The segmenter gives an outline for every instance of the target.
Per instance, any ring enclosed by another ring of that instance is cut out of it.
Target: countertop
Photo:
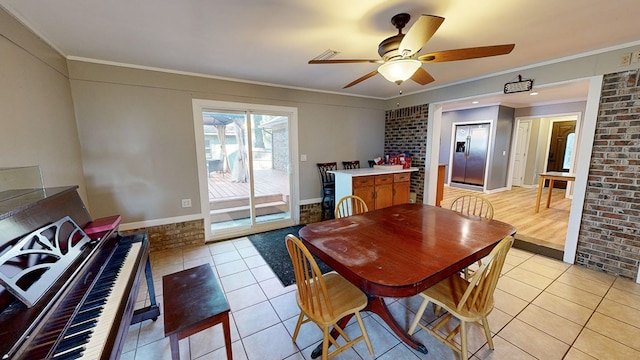
[[[389,174],[398,173],[411,172],[418,171],[419,168],[413,167],[406,169],[390,169],[368,168],[364,168],[348,170],[338,170],[328,171],[329,173],[350,175],[352,177],[364,176]]]

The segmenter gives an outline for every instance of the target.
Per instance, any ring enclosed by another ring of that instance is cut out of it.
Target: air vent
[[[332,58],[338,54],[340,52],[333,50],[329,49],[327,50],[316,57],[311,60],[327,60]]]

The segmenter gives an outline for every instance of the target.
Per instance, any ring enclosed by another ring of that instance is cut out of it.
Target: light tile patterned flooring
[[[490,350],[476,327],[470,328],[469,347],[473,359],[640,359],[640,285],[628,280],[574,266],[517,249],[510,249],[495,295],[495,307],[489,318],[496,350]],[[321,332],[311,323],[304,325],[295,345],[291,339],[299,311],[295,299],[295,285],[284,288],[246,237],[202,246],[152,253],[151,255],[157,298],[162,307],[162,293],[161,279],[163,275],[206,263],[211,265],[225,292],[231,308],[231,331],[233,354],[235,360],[310,359],[310,354],[321,339]],[[416,352],[404,345],[377,316],[364,312],[363,316],[375,353],[375,359],[458,359],[454,352],[422,330],[413,335],[429,348],[427,356]],[[170,359],[169,340],[163,337],[163,315],[155,323],[150,320],[130,327],[123,353],[122,359]],[[181,359],[226,359],[221,324],[180,341]],[[398,322],[407,328],[420,302],[420,297],[388,299],[389,306]],[[334,359],[371,359],[364,343],[360,343]],[[143,284],[138,299],[140,305],[149,301]],[[360,334],[356,323],[346,327],[349,334]],[[427,309],[423,321],[433,321],[433,312]]]

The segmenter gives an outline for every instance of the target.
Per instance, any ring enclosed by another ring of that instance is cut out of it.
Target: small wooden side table
[[[225,341],[227,359],[232,360],[232,355],[229,316],[230,308],[209,264],[204,265],[163,276],[164,331],[165,336],[169,336],[170,341],[172,360],[179,360],[179,340],[194,334],[222,322]]]
[[[539,174],[539,184],[537,194],[535,212],[537,213],[539,212],[540,202],[542,191],[546,180],[549,179],[549,188],[547,196],[546,204],[546,208],[549,208],[551,200],[553,186],[554,184],[554,180],[567,181],[575,181],[575,175],[571,173],[565,172],[548,172]]]

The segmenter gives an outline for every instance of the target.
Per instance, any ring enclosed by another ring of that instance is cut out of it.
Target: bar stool
[[[329,162],[325,163],[317,163],[322,188],[321,191],[322,220],[333,218],[334,214],[335,192],[335,178],[333,173],[328,173],[328,171],[337,170],[337,162]]]
[[[356,161],[343,161],[342,163],[343,167],[345,170],[352,169],[356,169],[360,168],[360,163],[357,159]]]

